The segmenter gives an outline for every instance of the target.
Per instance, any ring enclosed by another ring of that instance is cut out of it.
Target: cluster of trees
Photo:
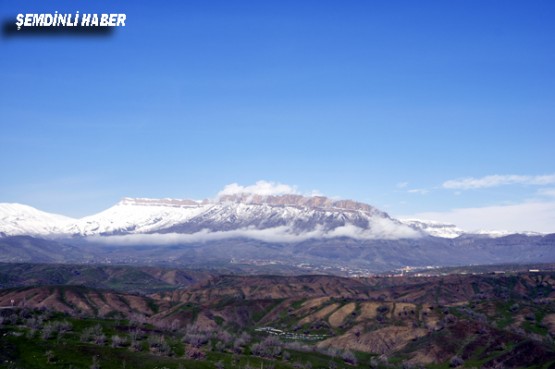
[[[261,339],[255,339],[245,331],[231,332],[219,326],[211,325],[190,324],[180,329],[179,322],[174,321],[164,326],[165,329],[154,327],[145,322],[144,317],[138,314],[130,321],[129,326],[122,330],[116,329],[116,332],[105,324],[95,324],[79,330],[75,330],[73,324],[68,319],[45,310],[40,310],[31,311],[24,308],[7,316],[1,317],[0,324],[19,325],[25,327],[29,339],[37,337],[43,340],[63,339],[70,331],[73,337],[84,343],[121,349],[127,349],[134,352],[147,351],[153,354],[165,356],[175,356],[179,352],[183,352],[183,357],[188,359],[201,360],[205,359],[208,352],[213,351],[231,354],[234,363],[238,365],[240,355],[251,355],[270,360],[292,361],[290,351],[318,352],[335,357],[341,357],[346,364],[357,365],[356,357],[350,350],[342,351],[318,349],[314,346],[295,341],[284,342],[276,336],[268,336]],[[312,365],[309,361],[305,362],[295,361],[290,364],[296,369],[312,369]],[[46,362],[51,363],[55,362],[54,351],[48,350],[45,354]],[[99,367],[98,358],[94,357],[91,368]],[[224,369],[223,361],[216,364],[216,369]]]

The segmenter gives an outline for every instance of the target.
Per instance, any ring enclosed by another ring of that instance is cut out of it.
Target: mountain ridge
[[[0,203],[0,234],[5,236],[24,235],[53,237],[164,233],[194,233],[206,230],[213,231],[227,231],[245,228],[266,229],[280,227],[290,227],[293,234],[316,230],[322,228],[327,231],[334,230],[340,227],[352,226],[362,230],[371,230],[373,220],[377,220],[393,230],[402,231],[402,238],[429,236],[444,238],[454,238],[469,234],[473,234],[497,237],[515,234],[541,235],[534,232],[483,231],[467,232],[451,224],[418,219],[395,219],[388,214],[370,205],[352,200],[336,200],[323,196],[304,196],[296,194],[262,195],[247,193],[221,195],[214,199],[195,200],[189,199],[157,198],[139,198],[125,197],[111,207],[101,212],[78,219],[45,212],[26,205],[18,204]]]
[[[13,207],[0,203],[0,231],[8,235],[59,236],[80,236],[158,233],[194,233],[207,230],[212,232],[251,229],[259,230],[284,227],[288,228],[287,232],[294,234],[321,231],[332,231],[342,228],[351,228],[367,232],[366,237],[371,237],[373,233],[392,234],[398,231],[405,237],[417,237],[422,236],[419,231],[409,227],[376,208],[366,204],[350,200],[333,200],[324,196],[278,195],[235,194],[221,196],[216,199],[199,201],[184,199],[174,199],[124,198],[113,206],[99,213],[78,219],[52,215],[20,204],[18,215],[13,216]],[[25,212],[31,214],[28,221]]]
[[[207,200],[125,198],[115,205],[99,213],[79,219],[74,219],[45,213],[26,206],[0,204],[0,261],[13,262],[34,262],[111,263],[152,265],[161,264],[234,268],[238,265],[262,265],[273,266],[269,270],[299,270],[311,272],[352,275],[367,275],[374,272],[416,268],[525,262],[555,261],[555,235],[467,233],[452,225],[435,222],[409,220],[404,223],[369,205],[349,200],[335,200],[320,196],[233,194]]]

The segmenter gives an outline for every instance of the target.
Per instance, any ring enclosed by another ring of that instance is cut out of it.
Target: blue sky
[[[227,184],[251,185],[260,179],[287,184],[306,194],[315,190],[326,195],[368,202],[396,216],[425,216],[477,228],[555,231],[555,4],[551,1],[277,1],[175,1],[160,3],[117,0],[1,0],[0,21],[13,22],[18,13],[61,12],[127,13],[127,26],[106,37],[0,37],[0,168],[0,202],[18,202],[70,216],[83,216],[103,210],[124,197],[212,198]]]

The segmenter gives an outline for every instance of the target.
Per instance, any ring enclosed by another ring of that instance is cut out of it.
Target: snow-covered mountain
[[[400,221],[407,225],[411,227],[422,231],[430,235],[435,237],[446,238],[456,238],[462,235],[468,233],[453,224],[439,222],[435,221],[414,219],[401,219]]]
[[[417,229],[431,236],[442,238],[453,239],[464,235],[469,236],[496,238],[504,237],[515,234],[529,236],[542,236],[542,233],[534,232],[513,232],[505,230],[474,230],[468,231],[460,228],[453,224],[429,220],[413,219],[400,219],[401,222],[415,229]]]
[[[345,237],[364,240],[377,239],[408,239],[426,236],[453,239],[469,233],[451,224],[413,219],[399,221],[369,205],[349,200],[334,200],[321,196],[303,196],[294,194],[274,195],[240,194],[222,195],[215,199],[199,201],[178,199],[125,198],[107,210],[79,219],[43,212],[28,206],[17,204],[0,204],[0,235],[28,235],[41,237],[106,236],[150,234],[166,234],[197,235],[194,240],[240,237],[290,242],[311,239]],[[506,232],[482,232],[471,233],[492,237],[507,236]]]
[[[0,203],[0,233],[7,235],[50,235],[63,234],[67,233],[67,229],[76,221],[73,218],[41,211],[29,206],[15,203]]]
[[[154,232],[179,224],[186,222],[206,210],[206,205],[190,200],[164,199],[125,198],[112,207],[99,213],[76,220],[64,230],[66,234],[87,236],[96,235],[139,233],[149,233]]]
[[[190,234],[213,232],[241,232],[248,237],[249,232],[277,230],[282,234],[307,236],[311,238],[326,237],[349,237],[365,239],[391,239],[420,237],[422,233],[390,217],[385,213],[369,205],[348,200],[334,200],[321,196],[306,197],[298,195],[265,196],[250,194],[224,195],[214,200],[195,201],[191,200],[125,198],[114,206],[97,214],[78,219],[74,219],[45,213],[24,205],[3,205],[0,209],[0,231],[6,235],[63,236],[82,236],[169,233]]]
[[[369,205],[349,200],[335,200],[320,196],[308,197],[290,194],[268,195],[235,193],[221,194],[217,199],[198,201],[189,200],[125,198],[113,206],[97,214],[78,219],[42,212],[28,206],[16,204],[0,204],[0,262],[143,263],[173,263],[183,265],[218,265],[240,263],[272,263],[296,268],[300,265],[309,265],[311,271],[326,272],[331,269],[357,271],[361,270],[382,271],[408,266],[416,267],[527,262],[543,262],[555,260],[555,235],[539,235],[491,233],[466,233],[453,225],[411,219],[402,222]]]

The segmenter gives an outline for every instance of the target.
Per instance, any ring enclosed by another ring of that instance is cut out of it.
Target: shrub
[[[25,326],[31,329],[39,329],[42,323],[41,321],[39,324],[39,320],[38,320],[35,318],[30,318],[25,321]],[[1,319],[3,318],[0,318],[0,326],[1,324]]]
[[[150,351],[156,354],[164,355],[168,355],[171,353],[171,349],[169,345],[166,341],[164,337],[165,336],[160,335],[158,336],[151,336],[148,338],[148,342],[150,347]]]
[[[263,357],[267,356],[267,351],[265,347],[260,343],[256,343],[251,346],[251,351],[253,355]]]
[[[18,320],[18,316],[19,315],[15,314],[8,315],[10,316],[4,318],[4,323],[9,325],[13,325],[17,324]]]
[[[130,342],[130,344],[129,349],[134,352],[138,352],[142,350],[142,346],[141,343],[136,340],[132,338]]]
[[[102,327],[98,324],[94,326],[89,328],[84,329],[81,335],[80,340],[83,342],[93,342],[93,343],[101,345],[105,343],[106,339],[106,337],[103,333]]]
[[[55,324],[51,323],[47,323],[43,328],[41,332],[41,338],[45,340],[52,338],[57,331]]]
[[[205,333],[186,333],[186,334],[183,339],[184,341],[185,342],[193,346],[198,348],[208,343],[210,339],[209,335]]]
[[[170,325],[170,329],[171,331],[175,331],[179,329],[181,324],[179,320],[177,319],[173,319]]]
[[[377,312],[380,314],[384,314],[388,312],[389,311],[389,307],[386,305],[381,305],[377,308]]]
[[[224,330],[221,330],[217,332],[216,337],[217,339],[226,345],[226,346],[231,344],[233,340],[233,336],[228,332]]]
[[[320,352],[323,354],[332,357],[330,358],[335,358],[338,356],[339,352],[338,348],[330,347],[326,349],[323,349],[323,352]]]
[[[188,359],[197,360],[203,360],[205,357],[206,356],[204,352],[203,352],[199,349],[195,347],[190,347],[186,350],[185,355]]]
[[[145,332],[138,328],[133,330],[130,333],[130,338],[133,340],[140,340],[146,337],[146,336]]]
[[[36,329],[32,328],[31,328],[27,331],[26,336],[26,338],[29,339],[34,339],[35,335],[37,331]]]
[[[220,352],[224,352],[225,350],[226,345],[221,341],[217,341],[214,348],[215,348],[216,351]]]
[[[133,313],[129,315],[129,320],[132,325],[139,326],[140,326],[148,321],[145,315],[138,313]]]
[[[248,333],[244,332],[242,332],[240,336],[235,340],[235,344],[239,345],[244,347],[245,346],[251,341],[251,337]]]
[[[121,337],[117,335],[115,335],[111,337],[112,344],[111,345],[113,348],[122,347],[126,342],[125,338]]]
[[[453,356],[450,360],[450,367],[458,367],[463,365],[464,364],[464,360],[458,356]]]
[[[355,355],[349,350],[345,350],[342,355],[342,360],[343,358],[344,362],[352,365],[357,365],[357,359]]]
[[[63,321],[58,323],[58,331],[61,333],[65,333],[71,331],[73,327],[71,323],[65,320]]]
[[[104,344],[106,341],[106,336],[103,334],[98,334],[93,336],[93,343],[95,343],[97,345],[104,345]]]

